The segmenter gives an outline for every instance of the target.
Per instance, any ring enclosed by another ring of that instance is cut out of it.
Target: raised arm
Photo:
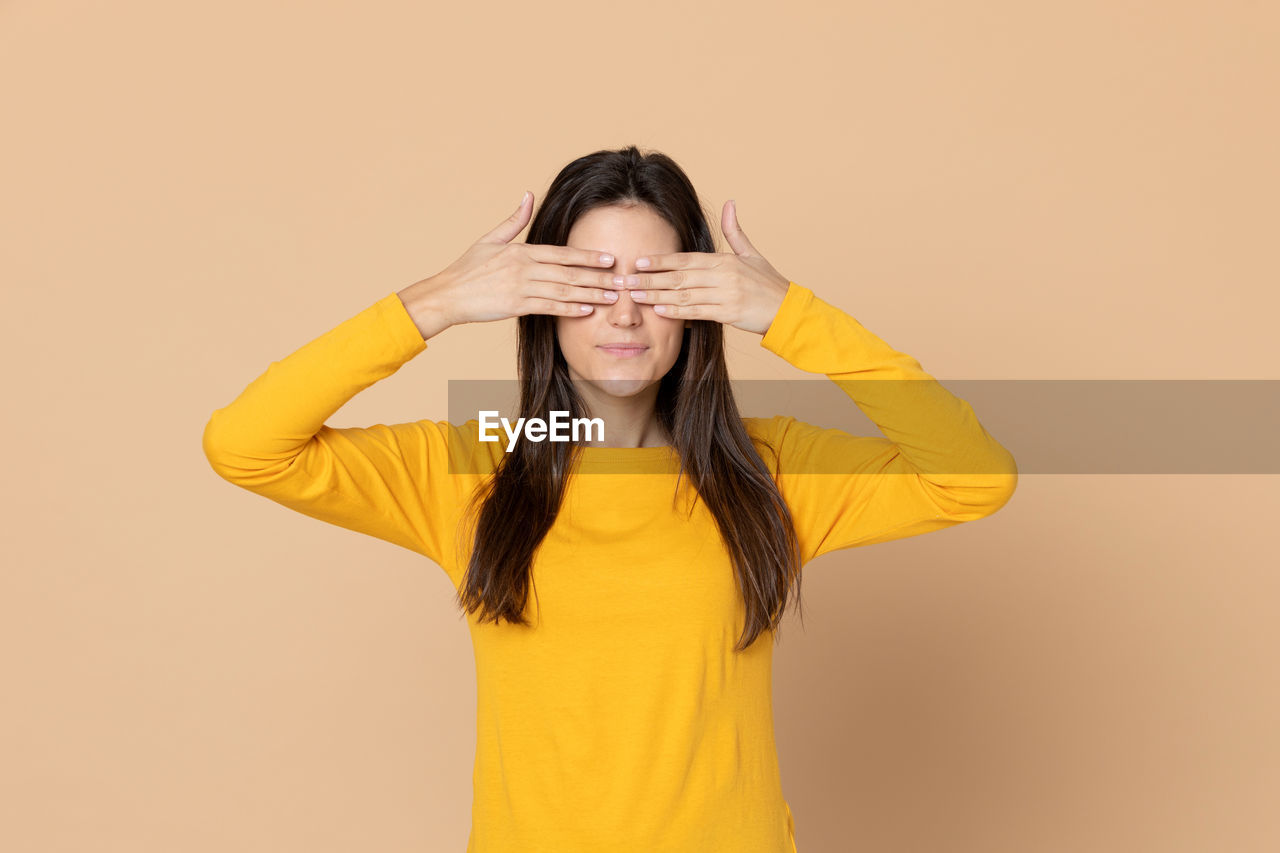
[[[532,313],[580,316],[615,288],[609,268],[614,261],[593,251],[551,245],[512,243],[532,215],[533,193],[526,193],[519,208],[443,271],[385,297],[268,368],[230,404],[214,412],[204,430],[202,447],[213,470],[230,482],[311,517],[388,541],[432,558],[456,579],[455,533],[460,510],[485,473],[484,458],[480,458],[474,428],[430,420],[367,427],[331,428],[324,422],[357,393],[394,372],[427,347],[427,339],[456,324],[500,320]]]
[[[811,290],[791,281],[781,306],[760,343],[801,370],[827,375],[885,435],[881,437],[856,436],[839,429],[818,427],[787,416],[776,416],[764,427],[777,451],[778,485],[792,510],[801,546],[802,562],[835,550],[905,538],[991,515],[1009,500],[1017,485],[1017,467],[1011,453],[986,432],[968,403],[952,394],[910,356],[895,350],[850,315],[818,298]]]
[[[202,445],[212,469],[227,481],[314,518],[392,542],[444,564],[449,522],[453,517],[459,487],[448,474],[450,446],[461,443],[456,429],[446,422],[424,421],[357,428],[331,428],[324,422],[361,390],[393,373],[427,347],[423,334],[398,293],[390,294],[271,366],[229,404],[213,413],[204,431]]]

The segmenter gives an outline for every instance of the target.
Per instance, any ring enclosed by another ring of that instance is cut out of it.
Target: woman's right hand
[[[597,304],[613,304],[624,285],[614,283],[613,258],[598,251],[542,244],[511,243],[530,220],[534,194],[527,192],[518,210],[471,246],[464,255],[442,271],[398,292],[425,339],[455,324],[501,320],[527,314],[585,316]]]

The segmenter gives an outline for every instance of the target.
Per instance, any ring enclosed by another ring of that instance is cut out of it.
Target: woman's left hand
[[[679,319],[712,320],[763,336],[774,319],[790,284],[790,280],[778,272],[755,249],[737,222],[735,202],[729,201],[723,207],[721,228],[734,254],[696,252],[651,254],[637,259],[637,275],[627,277],[627,287],[634,302],[652,305],[659,316]],[[639,262],[646,258],[650,261],[646,267]]]

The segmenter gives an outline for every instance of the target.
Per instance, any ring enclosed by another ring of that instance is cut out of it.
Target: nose
[[[603,306],[610,322],[618,326],[633,326],[640,321],[641,305],[632,300],[628,290],[618,290],[618,300],[610,305]]]

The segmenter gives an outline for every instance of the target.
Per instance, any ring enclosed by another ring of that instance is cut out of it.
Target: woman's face
[[[633,396],[661,379],[677,360],[682,345],[684,329],[691,321],[657,315],[652,304],[633,302],[628,290],[619,290],[615,304],[596,303],[592,312],[583,317],[556,316],[556,328],[559,344],[568,365],[571,379],[576,383],[588,383],[606,394],[617,397]],[[680,252],[677,232],[647,205],[623,206],[613,205],[595,208],[578,218],[568,235],[567,246],[611,253],[616,261],[611,271],[619,275],[636,274],[635,259],[648,255]],[[638,344],[645,348],[639,351],[608,351],[606,344]]]

